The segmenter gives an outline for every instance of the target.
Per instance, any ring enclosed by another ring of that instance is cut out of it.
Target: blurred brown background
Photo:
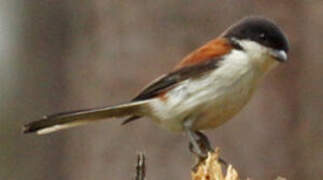
[[[268,76],[253,99],[239,115],[223,126],[207,133],[211,139],[213,144],[221,148],[223,158],[232,163],[244,177],[250,176],[254,179],[272,179],[278,175],[293,179],[323,179],[323,83],[322,79],[323,57],[323,1],[315,0],[240,0],[185,0],[181,1],[169,0],[94,0],[88,1],[66,0],[49,0],[7,1],[1,0],[0,9],[0,107],[0,179],[61,180],[117,179],[124,180],[133,178],[136,153],[142,151],[146,153],[148,166],[147,179],[161,180],[190,179],[189,170],[193,161],[187,150],[187,138],[183,135],[170,133],[158,128],[146,118],[124,127],[120,126],[120,120],[112,120],[43,136],[21,134],[21,126],[44,115],[61,111],[115,104],[129,100],[147,83],[168,70],[185,55],[205,42],[215,37],[234,22],[248,15],[261,15],[275,20],[284,30],[288,36],[291,44],[289,62],[280,66]]]

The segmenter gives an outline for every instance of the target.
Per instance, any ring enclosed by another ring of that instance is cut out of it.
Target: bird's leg
[[[202,133],[198,131],[195,131],[196,136],[198,137],[197,141],[200,148],[203,153],[203,155],[198,154],[194,149],[192,143],[189,143],[189,148],[190,152],[197,155],[197,159],[196,163],[193,167],[194,171],[199,165],[199,164],[205,160],[206,157],[207,159],[208,152],[214,152],[213,148],[212,148],[210,143],[207,137]]]
[[[202,158],[203,159],[207,157],[207,153],[210,151],[213,151],[209,142],[208,138],[203,134],[201,132],[192,130],[193,123],[193,119],[189,119],[184,122],[184,127],[185,131],[189,138],[190,144],[189,143],[189,148],[191,152],[198,156],[198,158]]]
[[[214,152],[214,149],[213,149],[209,140],[204,134],[198,131],[193,132],[199,137],[198,141],[197,142],[199,146],[200,150],[201,152],[202,150],[202,155],[198,153],[200,152],[198,151],[196,151],[192,142],[189,143],[189,148],[190,152],[196,155],[197,156],[197,160],[195,164],[193,166],[193,171],[196,171],[198,166],[200,165],[200,163],[204,161],[208,154],[206,153],[210,152]],[[228,167],[228,163],[223,159],[224,158],[218,157],[218,161],[226,167]]]
[[[207,158],[208,154],[208,152],[214,152],[214,149],[213,149],[209,140],[206,135],[200,132],[201,131],[196,131],[192,130],[192,122],[190,121],[185,121],[184,126],[185,131],[189,138],[189,149],[191,153],[195,154],[197,158],[197,162],[196,163],[193,167],[193,170],[197,170],[196,169],[201,162]],[[219,157],[219,162],[226,166],[228,166],[227,165],[226,161]]]
[[[192,129],[187,129],[186,132],[189,138],[189,148],[192,153],[198,156],[198,158],[202,158],[203,159],[207,157],[207,151],[205,151],[204,144],[203,146],[202,141],[195,131],[191,130]]]
[[[198,131],[186,130],[187,133],[190,140],[189,144],[189,148],[190,152],[196,155],[196,161],[192,168],[194,172],[195,171],[196,171],[201,162],[202,162],[207,158],[208,154],[208,152],[214,152],[214,150],[212,149],[208,139],[205,135]]]
[[[202,151],[206,151],[206,153],[209,152],[214,152],[214,149],[213,149],[209,140],[206,135],[199,131],[195,131],[195,133],[198,137],[198,142],[200,145],[200,147],[204,150]]]

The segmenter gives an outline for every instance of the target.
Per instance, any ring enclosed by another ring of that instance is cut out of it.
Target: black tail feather
[[[66,112],[54,114],[49,116],[45,116],[41,119],[24,125],[23,129],[23,133],[33,133],[35,132],[39,134],[44,134],[68,128],[85,124],[99,120],[115,117],[123,117],[128,116],[135,117],[135,119],[139,118],[142,114],[141,115],[143,105],[145,105],[145,100],[140,102],[133,102],[125,104],[100,108],[91,109],[75,111]],[[135,120],[131,118],[133,120]]]

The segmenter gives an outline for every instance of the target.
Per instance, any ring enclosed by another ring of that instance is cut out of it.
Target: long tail
[[[100,120],[108,118],[117,117],[133,116],[138,116],[142,115],[142,111],[144,107],[149,101],[138,101],[136,102],[132,102],[130,103],[113,106],[84,110],[60,113],[47,116],[45,116],[41,119],[37,121],[32,122],[28,124],[24,125],[23,130],[24,133],[30,133],[45,134],[54,132],[60,130],[77,126],[86,124]]]

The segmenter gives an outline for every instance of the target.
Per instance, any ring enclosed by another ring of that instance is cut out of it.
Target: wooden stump
[[[239,180],[239,176],[237,171],[236,171],[230,163],[228,166],[222,165],[224,164],[219,161],[219,150],[220,149],[216,148],[215,152],[210,152],[208,153],[208,157],[203,161],[198,164],[198,165],[193,172],[193,169],[191,172],[192,180]],[[137,154],[138,155],[135,180],[145,180],[146,171],[145,158],[144,153]],[[286,180],[285,178],[281,177],[277,177],[276,180]],[[226,167],[225,173],[223,173],[223,169],[225,169]],[[251,180],[248,177],[247,180]]]
[[[219,156],[219,150],[218,148],[213,152],[209,152],[208,156],[209,157],[199,164],[196,170],[191,172],[192,176],[192,180],[238,180],[239,178],[237,171],[233,168],[231,164],[227,166],[226,174],[223,173],[221,164],[218,160]]]

